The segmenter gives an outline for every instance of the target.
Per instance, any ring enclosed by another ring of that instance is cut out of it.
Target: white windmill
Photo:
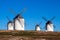
[[[10,21],[7,23],[7,30],[14,30],[14,24],[8,17],[6,18]]]
[[[25,10],[25,9],[18,14],[16,16],[14,19],[14,26],[15,28],[13,29],[18,30],[24,30],[24,19],[21,15]],[[15,12],[14,11],[14,13],[15,13]]]
[[[47,18],[42,17],[46,22],[47,20],[46,25],[46,31],[52,31],[53,33],[54,29],[54,26],[52,22],[52,19],[53,21],[55,17],[54,17],[50,20],[45,19]]]
[[[41,29],[40,25],[42,22],[40,24],[36,24],[35,29],[36,31],[40,31]]]
[[[21,17],[19,13],[14,19],[14,22],[15,30],[24,30],[24,18],[22,16]]]

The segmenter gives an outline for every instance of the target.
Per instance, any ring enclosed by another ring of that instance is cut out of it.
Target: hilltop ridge
[[[22,38],[26,40],[31,40],[31,39],[35,40],[36,38],[36,40],[39,39],[52,40],[52,39],[57,40],[59,40],[60,38],[60,32],[50,32],[38,31],[32,31],[34,30],[28,31],[22,31],[14,30],[16,31],[4,30],[0,30],[0,38],[4,40],[6,39],[7,40],[11,40],[9,39],[13,40],[11,39],[15,40],[16,37],[16,40],[18,40]]]

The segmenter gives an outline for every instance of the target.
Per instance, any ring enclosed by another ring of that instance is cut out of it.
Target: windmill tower
[[[42,23],[38,24],[35,26],[35,30],[38,31],[42,30],[41,29],[40,24]]]
[[[42,17],[46,22],[47,20],[46,25],[46,31],[52,31],[53,33],[54,29],[54,26],[52,22],[52,19],[53,21],[55,17],[54,17],[50,20],[45,19],[47,18]]]
[[[21,15],[25,10],[24,8],[24,10],[19,13],[21,14],[17,14],[15,18],[14,19],[14,26],[15,28],[13,29],[18,30],[24,30],[24,19]],[[14,11],[14,13],[15,13],[15,12]]]
[[[14,22],[15,30],[24,30],[24,18],[19,14],[14,18]]]
[[[7,23],[7,30],[14,30],[14,24],[8,17],[6,18],[10,21]]]

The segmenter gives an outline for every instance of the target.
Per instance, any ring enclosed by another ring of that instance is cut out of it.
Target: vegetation
[[[36,31],[6,31],[4,32],[0,32],[0,35],[7,35],[18,36],[60,36],[60,32],[48,32]]]

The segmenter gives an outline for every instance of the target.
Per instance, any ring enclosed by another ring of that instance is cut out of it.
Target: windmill
[[[41,29],[40,25],[41,25],[42,22],[38,23],[40,24],[36,24],[35,29],[36,31],[40,31]]]
[[[24,30],[24,18],[20,15],[25,11],[25,7],[24,10],[23,10],[18,14],[16,16],[16,11],[15,13],[12,9],[11,11],[15,14],[16,17],[14,19],[14,24],[15,30]]]
[[[14,30],[14,24],[6,15],[6,17],[9,21],[7,24],[7,30]]]
[[[54,31],[54,26],[52,22],[53,19],[54,21],[55,17],[54,15],[54,17],[49,20],[48,20],[44,17],[42,17],[46,22],[47,20],[46,25],[46,31]]]

